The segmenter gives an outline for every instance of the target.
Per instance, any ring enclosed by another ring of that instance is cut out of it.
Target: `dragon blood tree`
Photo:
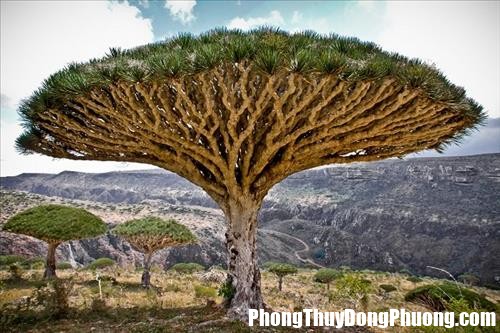
[[[248,308],[261,308],[263,304],[260,287],[260,274],[256,262],[256,239],[257,215],[264,197],[271,187],[293,173],[326,164],[379,160],[428,149],[441,150],[444,145],[457,141],[483,120],[482,108],[465,94],[464,89],[451,84],[438,70],[418,60],[383,51],[375,44],[335,35],[323,36],[310,32],[290,34],[269,27],[246,32],[220,29],[196,36],[182,34],[173,39],[128,50],[113,49],[104,59],[71,65],[49,77],[37,91],[20,106],[20,113],[25,122],[26,132],[16,140],[20,152],[35,152],[55,157],[82,160],[110,160],[149,163],[174,172],[204,189],[221,208],[227,218],[228,282],[236,289],[228,303],[230,316],[244,318]]]
[[[72,240],[91,238],[98,236],[105,233],[107,228],[104,222],[98,217],[83,209],[59,205],[41,205],[24,211],[17,214],[10,218],[3,227],[4,231],[27,235],[42,240],[48,244],[48,250],[44,275],[44,279],[56,278],[56,266],[55,253],[56,249],[62,242]]]
[[[163,220],[157,217],[147,217],[145,218],[131,220],[119,225],[112,229],[112,232],[128,241],[134,248],[144,254],[143,272],[141,280],[142,286],[146,288],[150,288],[150,271],[152,258],[155,252],[165,248],[193,243],[196,239],[189,229],[173,220]]]

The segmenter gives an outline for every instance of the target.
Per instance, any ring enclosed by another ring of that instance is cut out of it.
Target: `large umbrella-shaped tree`
[[[464,136],[484,118],[481,107],[466,95],[463,89],[452,84],[435,68],[418,60],[383,51],[375,44],[335,35],[323,36],[310,32],[292,34],[269,28],[246,32],[221,29],[195,36],[183,34],[165,41],[128,50],[113,49],[105,58],[81,64],[73,64],[49,77],[37,91],[21,105],[20,110],[27,131],[18,138],[17,145],[22,152],[36,152],[55,157],[82,160],[110,160],[149,163],[174,172],[203,188],[218,204],[227,218],[228,281],[236,290],[229,302],[231,316],[245,318],[248,308],[261,308],[263,304],[260,287],[260,274],[256,262],[256,239],[257,215],[264,197],[271,187],[293,173],[325,164],[380,160],[427,149],[440,149]]]
[[[48,246],[44,279],[48,279],[56,277],[56,268],[55,251],[59,244],[65,241],[96,237],[106,232],[106,225],[100,218],[83,209],[59,205],[41,205],[24,211],[17,214],[10,218],[3,227],[3,230],[19,234],[28,235],[46,242]]]
[[[196,239],[189,229],[183,225],[178,223],[174,220],[163,220],[157,217],[148,217],[144,218],[131,220],[119,225],[112,229],[112,232],[128,241],[134,248],[144,254],[143,272],[141,280],[143,287],[150,288],[150,271],[152,258],[155,252],[162,249],[170,247],[188,244],[194,242]]]

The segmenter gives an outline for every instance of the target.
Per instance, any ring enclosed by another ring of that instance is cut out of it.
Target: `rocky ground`
[[[21,278],[13,279],[7,271],[0,271],[0,331],[5,332],[215,332],[345,332],[371,333],[394,332],[409,333],[432,332],[445,332],[396,327],[391,329],[352,327],[342,330],[317,328],[297,329],[275,328],[266,329],[258,328],[250,329],[242,323],[228,320],[220,306],[222,299],[216,292],[226,273],[215,269],[188,274],[182,274],[155,267],[152,276],[153,290],[145,290],[139,284],[141,272],[121,267],[111,267],[94,272],[85,270],[59,270],[58,274],[68,293],[68,308],[66,314],[54,317],[53,312],[48,312],[47,307],[52,306],[50,293],[40,280],[43,272],[39,270],[23,270]],[[264,301],[274,311],[300,311],[305,308],[315,308],[321,311],[340,311],[346,307],[360,311],[385,311],[390,308],[403,308],[409,311],[429,311],[422,304],[407,302],[403,299],[407,292],[417,287],[442,281],[426,277],[420,282],[409,281],[407,275],[372,271],[344,272],[345,275],[356,276],[370,283],[369,289],[363,294],[353,294],[349,297],[336,297],[338,287],[335,281],[327,291],[325,285],[313,281],[315,270],[301,269],[298,273],[284,277],[282,292],[277,289],[278,279],[273,273],[262,271],[262,286]],[[479,287],[469,287],[496,303],[500,300],[500,292]],[[394,286],[394,291],[387,292],[380,288],[381,284]],[[101,281],[102,302],[99,292],[96,273],[100,275]],[[453,332],[484,332],[459,330]],[[204,292],[196,291],[202,285]]]

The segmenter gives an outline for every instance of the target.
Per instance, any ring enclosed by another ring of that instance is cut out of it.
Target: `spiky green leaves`
[[[156,217],[146,217],[139,219],[131,220],[119,225],[112,229],[113,233],[127,240],[137,249],[146,253],[155,251],[167,247],[192,243],[197,239],[188,228],[172,219],[166,220]]]
[[[407,89],[419,89],[437,103],[444,102],[465,115],[469,125],[442,144],[453,142],[468,134],[467,130],[483,122],[485,116],[480,105],[466,97],[463,89],[450,83],[439,70],[417,59],[410,59],[394,53],[385,52],[373,43],[361,41],[356,38],[339,36],[334,34],[327,36],[308,31],[290,34],[273,28],[261,28],[246,32],[238,30],[216,29],[197,36],[190,34],[180,34],[174,38],[128,50],[112,49],[103,59],[94,59],[87,63],[73,64],[50,76],[32,96],[21,104],[19,110],[28,134],[17,141],[19,150],[28,152],[37,144],[34,140],[40,136],[37,127],[37,115],[49,109],[55,109],[61,112],[68,112],[68,101],[89,96],[92,91],[107,94],[111,86],[121,83],[131,84],[156,82],[167,83],[182,76],[188,76],[218,68],[227,68],[238,65],[250,66],[261,71],[263,75],[285,74],[291,72],[304,74],[333,75],[345,81],[353,82],[391,78]]]
[[[71,240],[96,237],[106,232],[106,225],[100,218],[83,209],[59,205],[43,205],[29,209],[18,214],[9,219],[2,230],[31,236],[50,243]]]

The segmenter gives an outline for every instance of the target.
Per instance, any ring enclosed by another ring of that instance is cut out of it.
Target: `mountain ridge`
[[[485,282],[500,281],[500,265],[493,259],[500,251],[500,154],[483,154],[474,156],[452,157],[427,157],[333,166],[308,170],[292,175],[273,188],[265,199],[259,218],[259,228],[286,234],[305,241],[310,249],[303,255],[320,265],[333,267],[346,266],[393,271],[407,269],[418,274],[436,275],[425,266],[437,266],[448,270],[456,275],[468,272],[478,275]],[[82,200],[89,203],[89,207],[99,205],[107,208],[96,211],[107,214],[125,209],[138,209],[139,215],[148,212],[158,214],[186,211],[195,220],[207,219],[212,225],[202,222],[208,231],[199,233],[203,244],[198,248],[173,250],[160,256],[159,263],[166,267],[175,261],[197,260],[206,265],[225,263],[223,238],[224,220],[214,201],[199,188],[170,172],[159,169],[150,169],[143,171],[124,171],[101,173],[64,172],[57,174],[26,174],[0,178],[2,191],[24,191],[41,195],[66,200]],[[259,232],[259,253],[261,260],[283,260],[301,264],[293,254],[303,247],[270,232]],[[141,255],[130,253],[131,261],[117,253],[121,248],[115,239],[102,240],[103,250],[97,254],[119,257],[125,262],[136,263]],[[16,240],[0,242],[0,253],[6,253]],[[94,257],[90,254],[79,259],[82,264]],[[201,251],[204,255],[196,256],[194,251]],[[124,210],[130,217],[135,214]]]

